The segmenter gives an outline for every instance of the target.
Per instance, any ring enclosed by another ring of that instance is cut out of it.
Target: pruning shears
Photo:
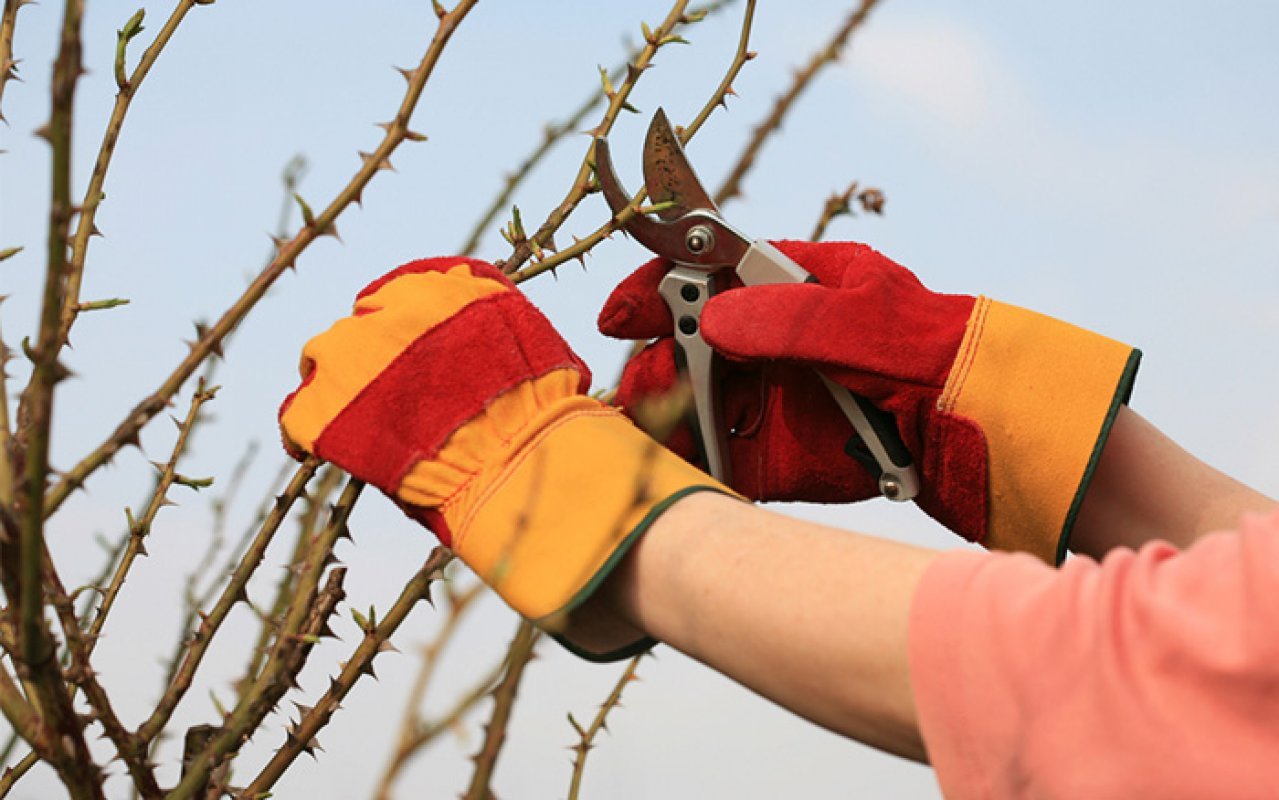
[[[701,314],[707,300],[726,284],[729,270],[745,285],[817,282],[815,277],[766,241],[748,238],[725,221],[696,175],[665,113],[659,108],[648,127],[643,153],[643,171],[647,190],[658,218],[635,211],[623,223],[624,230],[655,254],[675,263],[659,285],[659,292],[671,311],[678,359],[691,384],[698,439],[709,472],[720,481],[730,482],[726,427],[721,424],[720,383],[721,360],[701,336]],[[892,501],[909,501],[919,493],[919,479],[910,454],[902,442],[891,415],[819,373],[829,392],[855,431],[844,450],[866,467],[877,480],[881,494]],[[597,137],[595,145],[596,171],[604,196],[615,215],[622,215],[632,201],[615,174],[606,138]]]

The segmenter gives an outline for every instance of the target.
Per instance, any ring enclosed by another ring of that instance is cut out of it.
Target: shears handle
[[[720,423],[720,387],[719,360],[711,347],[701,336],[700,323],[702,309],[714,290],[713,273],[676,265],[659,283],[659,293],[668,305],[675,322],[674,337],[679,371],[689,377],[693,394],[698,446],[705,457],[708,473],[728,485],[731,479],[726,430]]]
[[[668,273],[659,286],[659,292],[671,310],[675,323],[675,340],[681,369],[686,370],[692,385],[700,444],[711,475],[728,483],[727,433],[720,421],[718,359],[701,335],[700,312],[714,291],[713,274],[704,271],[677,265]],[[866,467],[876,479],[881,494],[892,501],[907,501],[918,495],[920,484],[911,455],[901,440],[893,418],[862,397],[819,373],[830,394],[857,434],[845,446],[846,452]],[[755,241],[737,266],[737,275],[745,285],[816,282],[804,269],[767,242]]]

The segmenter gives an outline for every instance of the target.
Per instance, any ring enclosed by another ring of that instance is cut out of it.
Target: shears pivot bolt
[[[685,243],[689,252],[695,255],[699,255],[712,249],[715,243],[715,237],[712,229],[704,225],[698,225],[691,228],[686,234]]]

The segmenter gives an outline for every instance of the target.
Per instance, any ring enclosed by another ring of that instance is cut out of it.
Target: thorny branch
[[[382,124],[386,135],[371,153],[361,154],[362,165],[349,182],[322,211],[307,215],[304,226],[289,241],[279,241],[276,256],[214,324],[206,328],[198,328],[199,335],[190,352],[152,394],[142,400],[104,441],[72,468],[49,492],[44,505],[46,513],[51,513],[95,471],[106,463],[125,446],[136,443],[139,431],[166,406],[169,400],[210,354],[220,353],[223,341],[287,269],[293,268],[298,257],[319,237],[336,234],[335,220],[352,202],[357,202],[375,174],[389,166],[389,157],[404,140],[421,141],[425,137],[409,129],[408,122],[420,98],[424,87],[457,27],[473,8],[478,0],[461,0],[454,8],[441,14],[435,33],[416,69],[402,71],[409,85],[393,120]]]
[[[568,134],[577,131],[588,115],[606,96],[602,80],[601,85],[575,110],[559,122],[548,123],[543,129],[541,140],[513,171],[506,175],[502,188],[474,225],[465,243],[459,251],[460,255],[471,255],[476,251],[482,238],[502,210],[508,207],[516,190],[528,176],[536,165]],[[699,21],[732,4],[736,0],[719,0],[688,12],[679,22],[680,25]],[[623,80],[627,67],[642,53],[638,50],[633,50],[623,65],[608,72],[611,84]]]
[[[13,51],[12,47],[18,9],[34,0],[5,0],[2,15],[0,15],[0,101],[2,101],[5,87],[9,80],[18,79],[18,73],[17,66],[20,61],[13,57]],[[0,124],[5,122],[2,105],[0,105]]]
[[[235,604],[247,598],[247,583],[262,562],[267,548],[293,504],[301,494],[319,466],[318,460],[310,459],[297,469],[285,490],[278,498],[247,549],[214,606],[209,612],[199,614],[200,624],[192,634],[177,670],[153,712],[138,730],[138,736],[145,742],[151,742],[165,727],[178,704],[189,688],[214,636]]]
[[[337,677],[330,679],[329,687],[313,707],[298,706],[300,718],[288,731],[285,742],[250,785],[238,795],[246,800],[261,797],[270,790],[296,758],[303,752],[310,753],[317,745],[315,737],[329,721],[361,676],[374,674],[373,661],[378,654],[393,648],[389,640],[419,601],[429,599],[430,588],[452,556],[445,548],[437,547],[409,581],[384,618],[379,622],[370,615],[361,625],[364,634],[360,643]]]
[[[241,696],[252,684],[269,654],[269,648],[272,638],[277,635],[294,594],[295,579],[305,567],[308,550],[312,544],[324,510],[343,479],[343,472],[330,464],[322,473],[316,484],[306,496],[304,509],[299,518],[292,552],[277,584],[274,598],[268,612],[259,612],[260,620],[258,636],[249,656],[249,662],[242,678],[236,685],[237,696]]]
[[[825,46],[813,54],[806,66],[796,72],[789,88],[775,100],[772,111],[753,131],[752,136],[714,198],[715,203],[721,207],[730,200],[742,194],[741,185],[746,174],[754,164],[758,155],[769,135],[779,129],[784,117],[802,93],[811,83],[816,74],[825,66],[838,60],[851,34],[860,27],[879,0],[863,0],[859,5],[846,19]]]
[[[594,745],[594,739],[601,730],[607,730],[606,720],[609,713],[620,705],[621,696],[625,688],[631,681],[638,680],[635,674],[638,664],[645,654],[641,654],[631,658],[611,691],[599,708],[590,725],[584,729],[570,712],[568,720],[579,736],[579,741],[572,748],[575,754],[568,799],[575,800],[579,795],[587,755]]]
[[[845,191],[832,194],[824,203],[822,212],[809,237],[809,241],[820,241],[824,236],[829,223],[836,217],[853,214],[853,205],[854,199],[865,213],[882,214],[885,199],[881,190],[871,187],[859,190],[859,183],[854,180]]]
[[[197,489],[210,485],[213,479],[193,479],[177,472],[177,464],[185,451],[189,435],[203,405],[215,396],[218,387],[206,388],[202,381],[193,396],[186,418],[178,423],[178,435],[167,463],[155,465],[160,474],[150,499],[141,516],[135,519],[131,511],[126,508],[129,532],[128,543],[105,592],[101,603],[89,626],[90,652],[96,638],[100,633],[136,558],[147,555],[145,541],[161,508],[172,503],[166,495],[175,483]]]
[[[645,44],[627,68],[625,79],[614,89],[606,71],[601,69],[602,90],[608,101],[601,122],[589,132],[593,136],[606,136],[622,110],[628,107],[628,98],[643,72],[651,66],[653,58],[661,47],[683,40],[673,35],[673,30],[684,21],[688,0],[677,0],[661,24],[655,29],[650,30],[645,27]],[[496,266],[509,274],[516,273],[525,262],[547,249],[554,250],[553,236],[579,204],[593,190],[594,141],[589,146],[568,193],[531,237],[514,238],[512,252],[506,260],[497,262]]]
[[[480,682],[475,689],[461,698],[452,711],[443,716],[444,725],[423,723],[420,710],[443,651],[453,637],[466,613],[486,589],[483,583],[476,579],[465,591],[457,592],[451,580],[445,582],[447,606],[443,621],[435,636],[421,647],[419,668],[404,704],[405,711],[395,747],[381,777],[375,796],[379,800],[390,800],[390,788],[407,762],[441,731],[445,729],[488,692],[500,673],[501,664],[496,674]]]
[[[211,775],[229,759],[293,685],[311,649],[321,636],[328,635],[329,619],[345,596],[342,586],[346,571],[344,567],[336,567],[330,572],[323,588],[312,595],[301,624],[285,640],[282,636],[278,659],[267,665],[272,671],[250,695],[229,716],[201,753],[191,758],[179,784],[167,796],[168,800],[188,800],[205,788]]]
[[[577,259],[584,264],[585,255],[603,240],[622,227],[633,214],[646,212],[641,206],[646,197],[646,190],[642,187],[624,210],[610,219],[587,236],[581,239],[575,238],[574,244],[517,271],[511,274],[512,281],[518,283],[548,271],[552,271],[569,260]],[[716,107],[726,107],[727,96],[734,93],[731,85],[746,62],[754,58],[755,54],[749,50],[749,40],[755,8],[755,0],[748,0],[746,7],[738,45],[731,62],[715,91],[690,123],[677,131],[682,144],[687,144],[700,129]],[[588,153],[592,176],[594,170],[594,145]],[[564,221],[560,220],[555,229]]]
[[[54,388],[67,374],[57,360],[57,316],[65,288],[66,238],[73,212],[70,197],[73,110],[75,90],[81,73],[81,46],[82,0],[68,0],[64,9],[52,79],[50,120],[41,132],[51,146],[50,196],[46,270],[39,327],[35,344],[29,354],[33,363],[32,376],[19,407],[17,455],[21,456],[21,483],[15,498],[16,526],[6,508],[0,538],[0,577],[17,623],[15,634],[17,649],[12,655],[18,675],[39,715],[36,738],[27,743],[54,767],[72,798],[97,798],[102,796],[102,776],[90,753],[57,660],[56,645],[44,615],[43,579],[46,560],[43,510]]]
[[[504,676],[493,692],[494,705],[489,722],[485,726],[485,736],[480,750],[474,758],[475,767],[470,784],[464,796],[464,800],[486,800],[493,795],[490,786],[496,763],[506,739],[506,731],[525,667],[532,658],[534,648],[540,636],[539,632],[529,621],[521,620],[508,651]]]
[[[47,580],[72,659],[71,676],[84,691],[91,707],[130,773],[142,797],[154,797],[160,795],[154,774],[145,759],[145,742],[127,731],[115,715],[107,695],[96,679],[89,661],[107,618],[138,555],[146,555],[145,540],[160,509],[171,503],[166,495],[175,482],[197,489],[209,484],[209,479],[191,479],[176,472],[177,462],[185,451],[189,437],[204,404],[216,394],[217,387],[206,389],[202,380],[193,397],[186,418],[178,423],[178,437],[166,464],[155,464],[160,473],[143,515],[136,520],[126,508],[129,524],[129,533],[123,554],[115,562],[115,571],[85,634],[80,633],[80,621],[75,612],[72,599],[65,592],[51,562],[46,563]],[[34,752],[14,767],[21,775],[34,764]]]
[[[148,73],[196,0],[180,0],[163,27],[146,50],[131,75],[124,77],[124,62],[125,50],[130,39],[140,33],[143,12],[139,11],[119,33],[116,64],[118,94],[107,124],[83,200],[67,269],[65,296],[60,314],[59,346],[65,344],[78,314],[85,308],[79,301],[85,263],[90,237],[99,233],[95,223],[96,213],[104,196],[103,189],[108,171],[130,104]]]

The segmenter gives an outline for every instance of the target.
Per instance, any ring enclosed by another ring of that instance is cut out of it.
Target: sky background
[[[1272,3],[954,3],[884,0],[838,64],[821,73],[768,146],[727,215],[740,229],[769,238],[806,237],[826,196],[855,180],[885,191],[885,215],[835,221],[827,237],[865,240],[911,268],[934,290],[982,293],[1058,316],[1139,346],[1145,354],[1132,405],[1198,455],[1265,492],[1279,493],[1279,357],[1279,105],[1278,9]],[[76,374],[58,393],[53,464],[66,467],[94,445],[182,358],[193,320],[220,315],[262,263],[281,203],[280,169],[299,152],[310,165],[300,192],[318,209],[344,185],[400,101],[404,82],[390,67],[415,65],[435,26],[427,2],[223,2],[194,9],[136,98],[109,176],[82,296],[130,298],[131,305],[81,317],[66,362]],[[666,3],[482,2],[457,32],[412,121],[431,140],[404,147],[338,224],[344,245],[327,238],[312,246],[233,338],[212,424],[198,435],[185,473],[226,477],[251,440],[263,445],[232,516],[243,527],[278,466],[274,409],[294,384],[301,344],[346,310],[359,287],[407,259],[456,251],[503,178],[538,141],[544,123],[564,116],[596,87],[596,66],[617,64],[643,21],[656,25]],[[588,761],[584,797],[937,797],[932,772],[826,734],[666,648],[657,649]],[[20,12],[15,49],[26,82],[7,85],[0,141],[0,246],[28,249],[0,266],[1,322],[10,347],[34,330],[47,211],[48,146],[30,134],[48,118],[48,78],[61,4],[48,0]],[[180,588],[209,537],[209,497],[185,493],[162,513],[94,658],[130,725],[149,709],[177,626]],[[564,797],[574,736],[564,714],[589,719],[621,668],[583,664],[547,643],[529,670],[494,786],[501,797]],[[761,54],[738,77],[728,113],[718,111],[688,149],[703,178],[715,187],[774,98],[850,10],[851,2],[762,3],[751,46]],[[366,798],[394,737],[415,657],[387,655],[378,659],[379,682],[362,682],[320,739],[327,753],[300,762],[277,788],[277,797]],[[684,32],[692,46],[665,49],[631,98],[643,114],[623,116],[612,137],[619,171],[627,185],[639,185],[639,147],[650,112],[663,105],[677,123],[688,120],[715,87],[734,50],[742,3]],[[146,458],[167,458],[174,427],[158,419],[143,435],[145,455],[129,450],[58,513],[48,534],[68,584],[82,583],[101,563],[95,534],[115,535],[152,480]],[[626,348],[595,333],[594,316],[611,287],[647,254],[621,237],[596,249],[586,272],[574,265],[524,286],[608,386],[616,378]],[[341,545],[351,606],[385,608],[434,542],[384,501],[368,495],[351,521],[356,543]],[[81,193],[115,92],[110,70],[116,34],[135,4],[90,0],[85,27],[85,76],[77,93],[76,192]],[[513,614],[490,599],[451,651],[430,706],[437,708],[494,662],[513,632]],[[849,507],[788,507],[795,515],[941,548],[957,542],[914,509],[878,502]],[[399,797],[453,797],[466,785],[479,728],[473,724],[418,760],[399,785]],[[516,198],[530,228],[564,195],[588,140],[571,136],[538,169]],[[212,650],[208,678],[180,707],[181,726],[215,720],[210,689],[224,696],[242,660],[234,640]],[[357,637],[348,615],[338,627],[348,640],[316,651],[293,700],[318,696]],[[602,198],[589,197],[559,238],[591,231],[608,216]],[[395,640],[410,655],[439,619],[423,605]],[[57,794],[53,776],[33,774],[13,796],[32,799]],[[269,730],[241,761],[249,775],[282,737]],[[169,11],[154,3],[130,63]],[[493,227],[479,254],[497,260],[509,251]],[[227,639],[250,630],[245,615],[235,617]],[[250,590],[266,598],[273,575]]]

